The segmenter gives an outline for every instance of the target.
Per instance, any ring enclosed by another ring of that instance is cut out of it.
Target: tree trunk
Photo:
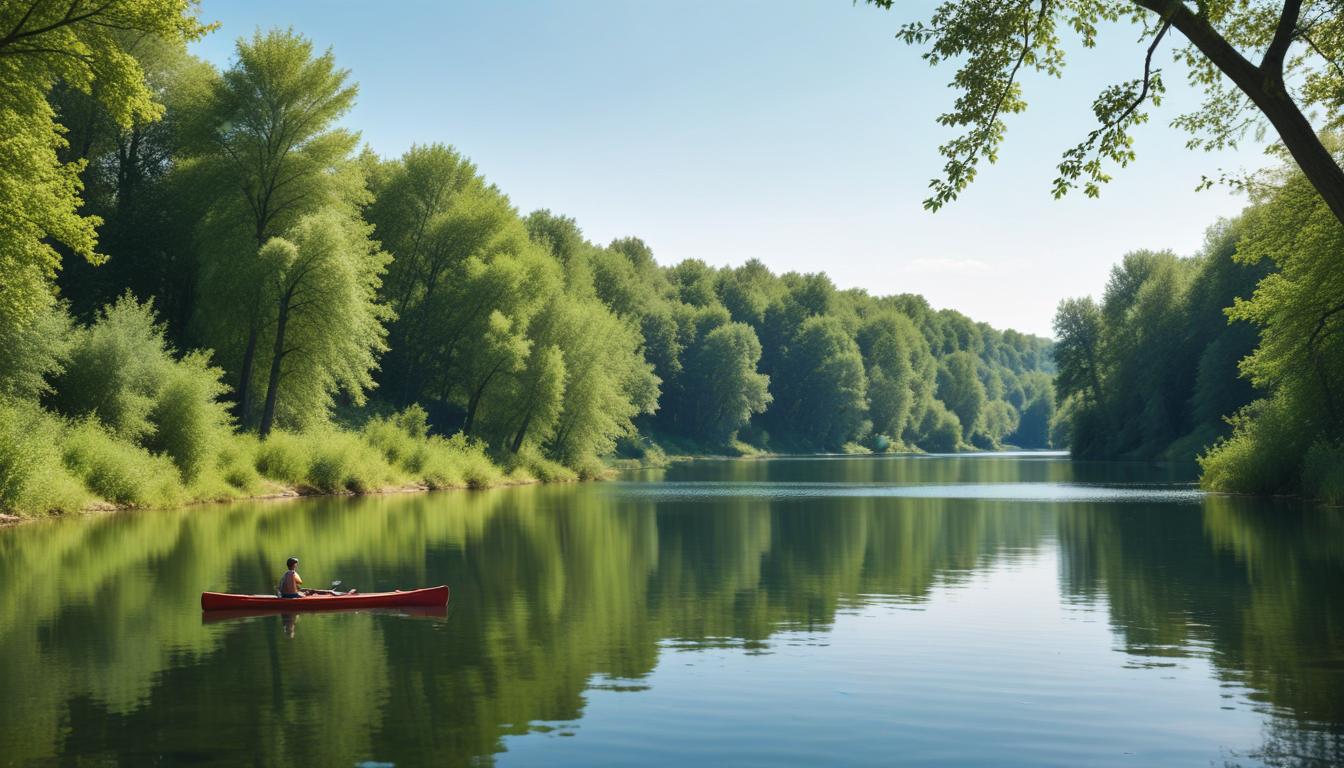
[[[252,391],[250,385],[254,366],[256,346],[258,339],[258,329],[254,320],[249,330],[248,340],[244,350],[238,392],[238,410],[237,415],[239,427],[246,429],[250,415]]]
[[[497,364],[483,379],[470,396],[465,420],[462,432],[469,436],[472,430],[476,413],[480,402],[489,383],[502,366],[502,362]]]
[[[1344,225],[1344,171],[1321,142],[1316,132],[1288,93],[1283,78],[1283,58],[1297,23],[1301,0],[1290,0],[1285,3],[1276,36],[1261,66],[1255,66],[1214,29],[1210,23],[1180,0],[1134,0],[1136,4],[1166,18],[1251,100],[1277,131],[1282,142],[1302,171],[1339,221]]]
[[[286,292],[281,300],[277,321],[276,333],[271,364],[268,379],[268,386],[259,433],[262,438],[267,437],[272,428],[284,353],[284,345],[287,321],[292,294],[292,290]]]
[[[517,454],[520,450],[529,427],[532,416],[530,409],[524,418],[515,436],[511,446],[511,452]]]

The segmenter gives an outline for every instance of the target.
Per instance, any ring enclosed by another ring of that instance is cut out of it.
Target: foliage
[[[265,296],[274,308],[274,321],[262,338],[271,337],[256,359],[263,364],[257,369],[267,371],[260,432],[264,437],[274,423],[303,427],[324,422],[337,392],[346,394],[356,405],[363,403],[365,392],[375,386],[371,374],[379,352],[385,349],[383,323],[390,313],[376,300],[381,275],[388,259],[369,238],[369,228],[361,222],[328,209],[299,220],[284,238],[272,238],[257,255],[265,274]]]
[[[963,429],[962,438],[968,443],[986,405],[987,397],[985,389],[977,374],[977,359],[967,351],[959,351],[948,356],[940,362],[937,374],[937,390],[939,398],[958,419]]]
[[[353,208],[365,201],[362,174],[351,158],[358,136],[334,125],[352,107],[357,88],[346,83],[348,72],[337,68],[331,52],[315,55],[311,42],[291,31],[271,30],[237,42],[235,64],[215,81],[190,143],[200,182],[218,191],[199,234],[204,264],[200,276],[202,301],[195,320],[202,335],[217,350],[236,383],[238,412],[244,425],[260,424],[267,416],[257,408],[257,382],[265,381],[270,418],[275,418],[277,389],[284,374],[280,359],[286,353],[283,317],[288,293],[307,278],[312,260],[362,262],[348,267],[352,285],[337,290],[360,296],[378,276],[376,250],[359,242],[362,224],[342,224],[347,241],[337,246],[329,224],[334,219],[351,219]],[[343,358],[317,371],[315,386],[322,395],[335,385],[354,385],[359,399],[368,369]],[[370,301],[360,298],[346,324],[360,327],[350,343],[375,351],[378,343],[360,321],[370,312]],[[293,259],[284,249],[265,247],[275,237],[324,239]],[[305,403],[288,415],[297,423],[309,423],[314,413],[325,409],[320,393],[316,403]],[[326,264],[313,268],[312,282],[331,285]],[[273,341],[271,355],[265,356],[266,334]],[[324,300],[302,305],[314,311]],[[321,219],[307,218],[322,211]]]
[[[958,68],[949,86],[960,92],[951,109],[938,117],[939,124],[962,131],[939,149],[947,162],[924,206],[934,210],[956,198],[974,180],[981,161],[995,162],[1006,131],[1005,117],[1026,109],[1020,79],[1031,71],[1062,78],[1065,64],[1064,34],[1074,34],[1084,49],[1096,47],[1100,26],[1125,21],[1137,26],[1146,49],[1141,76],[1106,86],[1091,104],[1098,124],[1081,142],[1063,153],[1052,189],[1056,198],[1079,186],[1089,197],[1098,195],[1113,166],[1124,167],[1135,159],[1133,129],[1148,120],[1148,105],[1159,106],[1165,90],[1161,67],[1154,67],[1155,54],[1173,28],[1188,41],[1173,54],[1186,66],[1189,82],[1206,96],[1199,108],[1172,121],[1192,135],[1187,146],[1211,149],[1234,145],[1252,125],[1269,123],[1339,221],[1344,219],[1344,173],[1316,135],[1316,130],[1337,128],[1344,117],[1344,71],[1338,67],[1338,54],[1344,47],[1344,30],[1335,4],[1314,0],[1264,4],[1220,0],[1190,4],[1165,0],[1074,0],[1060,3],[998,2],[955,0],[937,5],[928,19],[903,24],[897,35],[904,43],[925,46],[923,57],[931,66],[951,61]],[[895,0],[868,0],[880,8],[893,9]],[[1318,108],[1323,114],[1315,130],[1310,122]]]
[[[197,351],[178,361],[165,341],[163,325],[158,324],[151,304],[138,302],[128,295],[102,310],[97,322],[74,333],[69,362],[64,372],[54,379],[51,405],[66,416],[95,418],[115,437],[170,456],[184,479],[190,482],[209,467],[220,442],[230,431],[230,420],[220,399],[228,390],[220,381],[221,371],[210,366],[208,354]]]
[[[67,469],[81,480],[88,489],[102,499],[126,506],[165,506],[186,501],[186,496],[175,466],[167,457],[153,454],[114,435],[96,421],[84,420],[70,427],[62,444],[63,460]]]
[[[17,343],[13,340],[34,333],[32,326],[53,304],[51,284],[61,262],[58,245],[73,255],[96,263],[104,258],[96,252],[97,217],[80,215],[83,161],[63,162],[59,154],[68,147],[66,130],[46,97],[56,84],[95,96],[114,124],[124,127],[158,118],[162,109],[154,100],[138,62],[123,47],[128,34],[148,35],[180,42],[197,38],[207,29],[195,19],[195,4],[186,0],[115,0],[98,4],[78,0],[72,3],[37,0],[30,3],[7,3],[0,7],[0,79],[0,149],[4,159],[0,180],[0,268],[0,350]]]
[[[260,31],[237,42],[235,58],[223,72],[188,53],[187,43],[204,32],[191,1],[129,0],[59,6],[40,0],[28,10],[0,9],[0,72],[11,86],[0,98],[6,158],[0,193],[0,252],[0,398],[9,435],[28,428],[45,443],[13,437],[0,464],[1,506],[30,512],[73,509],[87,502],[145,506],[297,488],[341,493],[405,485],[452,487],[532,478],[555,481],[602,475],[615,451],[661,461],[649,434],[681,450],[753,454],[765,449],[848,450],[994,448],[1015,436],[1038,440],[1050,412],[1039,382],[1053,371],[1048,340],[997,330],[909,295],[882,297],[838,289],[824,273],[775,275],[758,261],[721,269],[695,259],[661,265],[643,239],[622,236],[604,246],[588,241],[576,220],[545,209],[523,215],[464,155],[442,143],[416,145],[398,159],[355,150],[359,135],[343,126],[358,89],[332,54],[291,30]],[[980,412],[958,419],[939,398],[939,368],[970,374],[961,383],[984,391]]]
[[[1267,270],[1247,263],[1238,255],[1245,247],[1244,222],[1218,224],[1211,229],[1202,253],[1186,260],[1167,252],[1134,252],[1113,268],[1100,305],[1089,298],[1064,300],[1056,316],[1058,374],[1055,385],[1060,402],[1068,402],[1069,443],[1075,455],[1094,457],[1117,456],[1191,458],[1229,432],[1224,419],[1252,400],[1253,388],[1237,379],[1237,362],[1253,350],[1256,336],[1248,323],[1229,323],[1223,309],[1250,292]]]
[[[1237,259],[1248,266],[1271,261],[1275,270],[1263,278],[1249,298],[1240,297],[1227,313],[1234,320],[1247,320],[1260,328],[1260,344],[1239,365],[1244,376],[1269,396],[1243,409],[1234,421],[1235,433],[1202,456],[1205,486],[1216,489],[1271,493],[1301,493],[1339,500],[1341,479],[1329,462],[1339,456],[1338,439],[1344,432],[1344,333],[1344,278],[1336,264],[1344,238],[1344,228],[1302,175],[1285,170],[1278,185],[1268,186],[1245,216],[1243,241]]]
[[[62,462],[61,449],[65,428],[58,418],[39,409],[35,403],[0,398],[0,509],[16,512],[23,515],[37,515],[52,512],[72,512],[81,508],[89,497],[79,480],[69,473]]]

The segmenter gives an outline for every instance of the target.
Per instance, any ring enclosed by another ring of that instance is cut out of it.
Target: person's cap
[[[297,557],[290,557],[287,561],[287,565],[292,566],[298,564],[299,561]]]

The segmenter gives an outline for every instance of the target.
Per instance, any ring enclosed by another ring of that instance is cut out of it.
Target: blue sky
[[[929,3],[910,2],[889,13],[839,0],[734,0],[651,3],[620,0],[577,2],[354,2],[350,0],[204,0],[202,16],[223,26],[193,50],[221,67],[228,65],[236,38],[271,26],[292,27],[333,52],[360,85],[359,102],[346,121],[379,154],[398,155],[414,143],[445,142],[460,149],[525,212],[543,207],[575,217],[589,238],[600,243],[628,234],[645,238],[662,264],[695,257],[720,266],[757,258],[777,271],[826,271],[840,287],[861,287],[878,294],[912,292],[995,325],[1048,335],[1055,306],[1062,297],[1100,292],[1110,266],[1128,251],[1143,248],[1196,252],[1208,225],[1243,208],[1243,199],[1222,189],[1195,193],[1201,175],[1262,165],[1258,146],[1214,155],[1184,150],[1184,135],[1167,126],[1169,119],[1197,102],[1168,58],[1164,58],[1170,94],[1152,122],[1138,131],[1138,163],[1119,171],[1098,201],[1075,195],[1058,202],[1048,194],[1060,152],[1082,138],[1092,125],[1090,102],[1102,86],[1141,74],[1143,49],[1134,27],[1107,29],[1097,50],[1076,52],[1063,79],[1027,78],[1028,113],[1010,118],[1007,147],[960,200],[934,215],[921,209],[928,181],[942,166],[936,146],[950,135],[934,120],[951,102],[950,67],[931,69],[892,36],[901,22],[927,11]]]

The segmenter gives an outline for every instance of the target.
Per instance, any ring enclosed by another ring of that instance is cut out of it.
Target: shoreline
[[[35,522],[80,518],[124,512],[211,506],[234,503],[265,501],[285,501],[318,498],[354,497],[420,493],[483,491],[522,486],[571,482],[585,482],[581,480],[569,481],[561,480],[550,483],[534,478],[508,478],[482,486],[463,485],[435,488],[425,484],[409,484],[388,486],[367,491],[327,492],[309,488],[284,486],[264,493],[220,499],[202,499],[164,506],[142,506],[120,505],[103,502],[90,504],[73,513],[50,513],[41,515],[27,516],[0,512],[0,529],[14,527]]]

